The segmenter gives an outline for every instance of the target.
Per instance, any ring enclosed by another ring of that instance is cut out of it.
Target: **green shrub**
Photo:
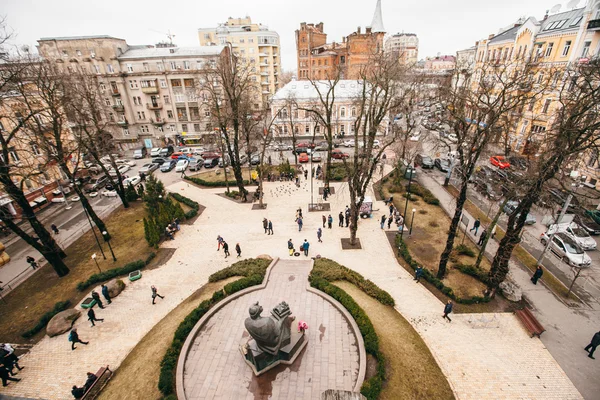
[[[151,261],[156,257],[156,253],[153,252],[149,254],[145,261],[146,266],[147,265],[150,264]]]
[[[231,186],[236,186],[238,182],[234,181],[228,181],[230,182],[222,181],[206,181],[200,178],[194,177],[185,176],[184,179],[188,180],[196,184],[201,186],[212,187],[225,187],[229,184]],[[246,186],[251,184],[251,182],[247,180],[243,180],[243,184]]]
[[[239,197],[240,197],[239,192],[239,191],[234,190],[230,190],[225,192],[225,195],[230,198],[235,199]]]
[[[54,316],[60,312],[64,311],[69,308],[70,304],[72,303],[68,300],[61,302],[57,302],[54,306],[52,310],[46,313],[40,318],[38,322],[33,328],[26,331],[21,334],[22,338],[28,339],[32,337],[46,327],[48,323]]]
[[[197,202],[190,199],[178,193],[171,193],[170,195],[176,200],[179,202],[184,204],[191,208],[191,210],[186,212],[184,215],[185,220],[195,217],[198,213],[200,205]]]
[[[132,184],[130,182],[125,188],[125,197],[128,202],[132,202],[138,200],[140,196],[139,195],[138,191],[134,188]]]
[[[224,286],[224,291],[229,295],[239,291],[251,286],[257,285],[263,282],[264,274],[265,273],[261,274],[254,274],[250,276],[239,279]]]
[[[471,248],[466,245],[462,244],[459,245],[455,247],[456,252],[460,255],[463,255],[471,257],[475,257],[475,253]]]
[[[439,206],[440,202],[439,201],[432,192],[427,189],[416,183],[412,182],[410,189],[411,194],[414,194],[420,197],[428,204]],[[404,188],[407,189],[408,185]]]
[[[94,274],[85,281],[77,283],[77,291],[83,291],[97,283],[107,281],[114,278],[118,276],[127,275],[131,272],[144,268],[147,265],[145,261],[141,260],[137,260],[126,264],[123,267],[111,269],[100,273]]]
[[[482,282],[486,284],[489,282],[489,278],[488,273],[480,268],[475,267],[474,265],[457,264],[453,267],[464,273],[474,277]]]
[[[257,274],[264,276],[265,272],[271,261],[262,259],[246,259],[237,262],[228,267],[216,272],[209,276],[208,282],[215,282],[236,276],[241,276],[246,277]]]

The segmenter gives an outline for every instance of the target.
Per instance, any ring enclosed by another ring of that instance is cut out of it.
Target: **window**
[[[581,21],[583,17],[581,16],[577,17],[570,25],[570,26],[574,26],[578,25]]]
[[[181,87],[182,85],[181,80],[179,79],[171,79],[171,86],[174,87]]]
[[[109,73],[113,73],[114,71],[113,66],[111,64],[107,64],[106,67],[106,72]]]
[[[242,38],[240,38],[239,41],[239,43],[243,43],[246,41]]]
[[[310,134],[310,125],[307,124],[305,127],[305,132],[306,134]]]
[[[204,64],[204,62],[200,60],[197,60],[196,64],[196,68],[197,70],[201,70],[203,68]]]
[[[200,124],[193,124],[194,131],[196,132],[200,132]]]
[[[33,154],[37,156],[40,156],[42,153],[39,148],[37,144],[33,143],[31,145]]]
[[[190,68],[190,62],[188,61],[184,61],[184,68],[185,70],[189,70]]]
[[[134,105],[138,105],[138,101],[136,96],[134,96],[133,99]]]
[[[538,84],[542,83],[544,77],[544,73],[542,71],[538,76],[537,82]]]
[[[204,35],[204,39],[209,40],[210,40],[210,34],[206,33]]]
[[[346,111],[345,107],[341,107],[340,110],[340,116],[341,118],[345,118],[346,116]]]
[[[128,136],[130,134],[129,129],[125,128],[123,128],[123,134],[124,136]]]
[[[171,110],[167,110],[167,117],[171,119],[175,118],[174,117],[173,111]]]
[[[129,72],[133,72],[133,65],[128,63],[127,65],[126,63],[127,71]]]
[[[205,126],[205,130],[207,131],[211,131],[212,129],[212,125],[209,123],[208,122]]]
[[[188,120],[186,108],[177,108],[177,112],[178,120],[181,121],[186,121]]]
[[[106,98],[104,100],[106,106],[111,106],[111,102],[110,99]]]
[[[351,115],[352,117],[356,117],[356,109],[357,108],[353,107],[351,109]]]
[[[68,56],[68,52],[66,50],[62,50],[62,55],[63,57],[67,57]]]
[[[193,88],[194,86],[194,80],[192,79],[184,79],[184,86],[187,88]]]
[[[546,114],[548,111],[550,104],[552,100],[550,99],[546,99],[543,108],[542,113]]]
[[[341,64],[345,64],[345,56],[341,56],[340,58],[340,62]]]
[[[527,128],[529,121],[525,120],[522,125],[521,132],[521,134],[524,134]]]
[[[100,67],[101,66],[97,65],[92,66],[94,67],[94,70],[96,74],[100,74],[101,72]]]
[[[570,49],[571,43],[571,41],[566,41],[565,45],[563,49],[562,55],[563,57],[567,56]]]
[[[190,107],[189,111],[190,113],[191,120],[199,120],[200,118],[199,109],[195,107]]]
[[[25,181],[24,181],[27,188],[28,189],[33,189],[33,185],[30,179],[25,179]]]
[[[149,133],[149,127],[146,125],[141,125],[140,127],[141,133]]]
[[[171,70],[175,70],[177,69],[177,65],[176,62],[172,61],[171,60],[170,65]]]
[[[554,29],[559,29],[563,27],[567,21],[568,20],[563,20],[561,21],[560,21],[555,25]]]
[[[164,95],[163,97],[165,105],[166,104],[170,104],[170,97],[168,95]]]
[[[184,102],[185,100],[185,95],[182,93],[175,93],[175,102]]]
[[[176,126],[174,124],[170,124],[172,125],[169,125],[169,129],[171,132],[175,132],[176,130]]]
[[[531,99],[530,103],[529,104],[528,111],[533,111],[535,104],[535,99]]]
[[[546,48],[545,57],[549,57],[551,54],[553,47],[554,43],[549,43],[547,47]]]
[[[161,79],[160,82],[160,87],[163,88],[167,88],[167,83],[165,79]]]
[[[76,50],[77,57],[78,56],[82,56],[82,52],[80,50]]]
[[[139,120],[144,120],[145,118],[145,112],[141,111],[142,112],[138,111],[137,114]]]
[[[164,66],[163,66],[162,62],[157,62],[157,69],[158,71],[162,71],[164,70]]]
[[[531,131],[534,133],[541,133],[545,132],[546,128],[546,127],[541,126],[537,125],[533,125]]]
[[[149,72],[149,64],[146,62],[144,62],[143,65],[143,69],[145,72]]]
[[[187,132],[188,130],[188,125],[186,124],[182,124],[181,126],[182,132]]]
[[[254,42],[253,38],[249,38],[248,41],[248,43],[253,43]]]
[[[129,80],[129,85],[131,89],[136,89],[138,88],[138,84],[136,80]]]
[[[581,58],[585,57],[589,54],[590,44],[591,46],[591,41],[585,41],[584,44],[582,51]]]
[[[205,109],[204,112],[205,117],[210,117],[211,113],[210,115],[210,111],[209,109]]]
[[[12,148],[9,148],[9,159],[12,159],[12,161],[17,162],[21,161],[20,160],[19,156],[18,156],[17,152],[14,147],[10,147]]]

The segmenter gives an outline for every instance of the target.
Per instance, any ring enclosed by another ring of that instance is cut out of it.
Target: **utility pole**
[[[558,226],[557,226],[555,230],[549,236],[548,240],[544,249],[539,257],[537,261],[537,265],[542,265],[542,262],[546,253],[550,246],[553,238],[555,234],[558,230]],[[556,222],[554,223],[557,225],[559,224],[567,210],[573,196],[572,194],[569,194],[564,204]]]

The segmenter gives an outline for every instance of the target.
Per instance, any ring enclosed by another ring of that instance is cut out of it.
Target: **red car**
[[[335,159],[344,159],[349,157],[349,154],[342,151],[338,149],[336,149],[331,152],[331,157]]]
[[[298,158],[299,163],[308,163],[309,161],[309,157],[307,153],[301,153]]]
[[[496,166],[501,169],[505,169],[510,167],[510,163],[506,161],[504,156],[493,156],[489,158],[492,165]]]
[[[315,144],[313,143],[307,143],[304,142],[297,144],[297,147],[300,148],[311,148],[311,149],[315,147]]]

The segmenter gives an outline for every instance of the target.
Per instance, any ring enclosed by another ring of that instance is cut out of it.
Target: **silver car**
[[[554,235],[549,249],[566,263],[571,266],[582,268],[590,267],[591,263],[591,259],[579,245],[570,237],[566,233],[559,232]],[[546,245],[549,239],[549,235],[543,233],[540,238],[541,244]]]

